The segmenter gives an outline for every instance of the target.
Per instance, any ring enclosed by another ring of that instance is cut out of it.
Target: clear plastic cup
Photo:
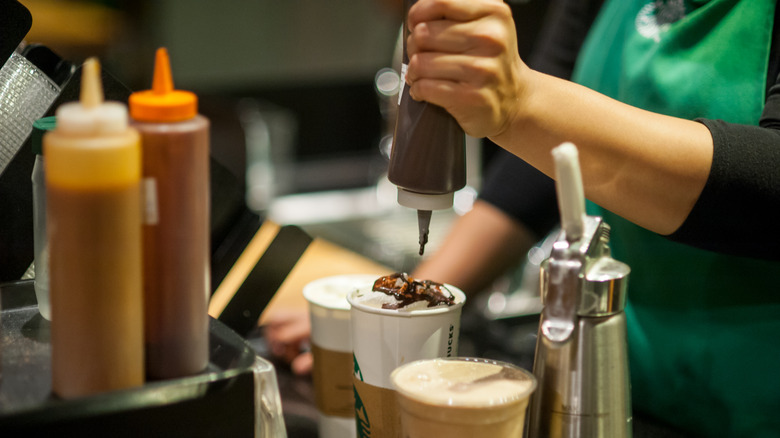
[[[401,415],[402,437],[407,438],[429,438],[433,436],[445,436],[449,438],[468,438],[478,436],[495,438],[522,437],[529,398],[537,386],[537,382],[533,374],[509,363],[477,358],[439,358],[417,361],[398,367],[390,376],[396,392]]]

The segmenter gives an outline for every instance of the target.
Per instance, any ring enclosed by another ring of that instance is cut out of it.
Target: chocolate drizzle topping
[[[373,286],[373,291],[382,292],[388,295],[394,296],[398,301],[398,303],[392,304],[383,304],[381,308],[388,309],[398,309],[419,301],[428,301],[427,307],[433,307],[441,305],[451,306],[455,304],[455,297],[444,285],[428,280],[417,280],[409,276],[405,273],[397,273],[382,277],[376,280]],[[442,291],[447,290],[447,295]]]

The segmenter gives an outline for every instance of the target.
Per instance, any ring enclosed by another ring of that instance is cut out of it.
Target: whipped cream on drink
[[[367,274],[348,274],[325,277],[315,280],[304,286],[303,291],[304,298],[310,302],[328,309],[339,309],[348,311],[350,307],[346,298],[348,294],[354,290],[372,285],[376,279],[375,275]]]
[[[447,289],[445,285],[428,280],[417,280],[404,273],[397,273],[382,277],[375,281],[371,290],[360,290],[353,297],[354,302],[370,306],[384,309],[412,311],[441,306],[453,306],[456,302],[455,295]]]

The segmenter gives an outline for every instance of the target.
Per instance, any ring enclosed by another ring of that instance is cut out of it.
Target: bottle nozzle
[[[421,257],[424,253],[425,246],[428,241],[429,228],[432,214],[432,210],[418,210],[417,213],[418,217],[419,239],[420,248],[419,250],[419,254]]]
[[[162,47],[157,49],[156,54],[153,78],[153,82],[152,89],[154,94],[163,95],[171,92],[174,90],[171,70],[170,65],[170,61],[167,50]]]
[[[95,108],[102,104],[104,99],[103,94],[102,83],[100,73],[100,64],[96,57],[90,57],[85,62],[83,66],[81,79],[80,104],[86,108]]]

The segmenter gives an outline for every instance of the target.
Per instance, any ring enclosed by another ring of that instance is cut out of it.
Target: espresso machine
[[[543,302],[533,370],[539,385],[530,402],[527,438],[630,438],[632,434],[632,417],[627,352],[625,306],[627,281],[630,269],[627,265],[612,258],[609,245],[610,227],[601,217],[585,216],[583,191],[576,146],[566,143],[553,150],[562,231],[554,243],[550,256],[541,266],[541,293]]]

